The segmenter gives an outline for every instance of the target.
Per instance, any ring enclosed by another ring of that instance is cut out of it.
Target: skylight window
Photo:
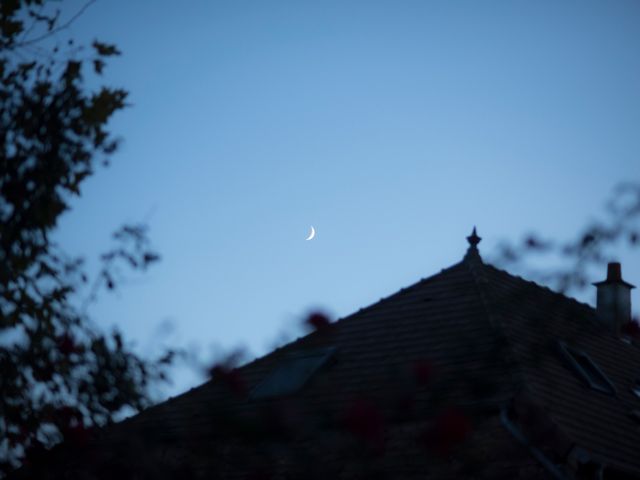
[[[640,398],[640,379],[636,379],[633,383],[631,387],[631,391],[639,398]]]
[[[587,385],[593,389],[611,395],[615,395],[616,391],[614,386],[604,373],[591,359],[585,352],[569,347],[563,342],[559,342],[562,352],[573,368]]]
[[[268,376],[253,389],[250,396],[251,399],[261,399],[287,395],[294,393],[303,388],[316,371],[328,362],[335,352],[335,348],[326,348],[324,349],[300,352],[293,353],[283,358],[280,363]]]

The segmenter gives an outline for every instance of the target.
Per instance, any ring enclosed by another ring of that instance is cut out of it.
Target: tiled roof
[[[492,302],[491,310],[497,315],[524,376],[526,386],[533,396],[575,443],[610,464],[640,472],[640,456],[637,449],[640,444],[640,425],[630,418],[631,411],[640,407],[640,399],[631,392],[631,385],[640,375],[640,348],[635,344],[627,343],[599,325],[594,309],[534,284],[512,276],[491,266],[483,266],[491,292]],[[558,351],[558,339],[583,351],[598,365],[615,387],[615,396],[589,389],[582,380],[566,363]]]
[[[316,470],[340,478],[357,478],[362,468],[357,455],[345,458],[345,437],[361,435],[375,454],[367,465],[387,474],[386,478],[458,478],[473,477],[457,453],[446,452],[441,463],[431,461],[421,440],[438,422],[438,414],[454,409],[469,417],[473,431],[460,454],[465,458],[480,455],[484,478],[553,478],[553,465],[570,464],[576,452],[587,453],[592,461],[605,463],[612,470],[640,476],[640,426],[629,417],[631,411],[640,409],[640,400],[629,389],[640,373],[640,351],[637,345],[626,343],[598,325],[595,309],[482,262],[472,235],[471,247],[461,262],[311,334],[237,369],[232,385],[221,376],[113,427],[108,436],[110,445],[142,434],[149,451],[157,444],[172,445],[173,463],[189,465],[197,479],[214,473],[220,478],[245,478],[254,464],[267,465],[283,479],[292,468],[284,443],[322,458]],[[256,401],[247,394],[272,371],[286,355],[320,347],[335,347],[335,361],[319,370],[301,390],[287,398]],[[584,352],[600,367],[615,387],[615,396],[591,390],[567,363],[558,348],[558,340]],[[513,425],[523,433],[522,445],[500,419],[508,406]],[[258,455],[253,442],[261,442],[265,450]],[[558,467],[561,476],[572,469],[568,465]]]

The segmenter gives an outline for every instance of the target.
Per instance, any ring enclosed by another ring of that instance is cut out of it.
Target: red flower
[[[427,360],[418,360],[413,364],[413,369],[414,377],[418,385],[424,386],[430,381],[432,376],[433,370],[433,366],[431,362]]]
[[[440,413],[435,419],[433,424],[424,434],[422,438],[427,448],[443,456],[447,456],[455,446],[465,440],[471,431],[471,424],[469,418],[461,411],[453,407],[450,407]]]
[[[368,444],[379,454],[383,453],[384,447],[384,420],[382,414],[375,404],[365,399],[359,398],[354,401],[351,406],[347,409],[345,417],[345,425],[348,431]]]
[[[70,334],[63,334],[57,339],[58,347],[59,351],[64,355],[68,355],[82,352],[82,346],[77,344],[74,339]]]
[[[247,475],[247,480],[270,480],[274,477],[270,471],[263,468],[262,468],[254,470]]]
[[[75,344],[73,340],[70,335],[62,335],[58,340],[58,348],[63,355],[68,355],[72,353],[75,349]]]
[[[247,390],[246,385],[238,370],[222,364],[215,364],[209,371],[210,376],[214,379],[220,380],[226,387],[234,393],[240,395],[246,394]]]
[[[90,438],[90,430],[86,429],[82,424],[78,424],[76,425],[70,426],[63,430],[63,434],[65,441],[69,442],[76,446],[82,446],[87,444]]]
[[[19,432],[15,432],[9,431],[6,432],[6,437],[10,446],[22,445],[26,442],[30,435],[29,434],[25,427],[21,427]]]
[[[640,324],[637,319],[632,319],[631,321],[626,324],[623,328],[623,333],[624,333],[632,337],[637,339],[640,338]]]
[[[69,406],[65,406],[58,408],[55,412],[58,422],[64,425],[68,425],[72,423],[77,423],[81,421],[82,417],[82,413],[76,408]]]
[[[326,331],[330,327],[331,323],[327,316],[320,312],[312,312],[308,317],[305,323],[309,326],[316,331]]]

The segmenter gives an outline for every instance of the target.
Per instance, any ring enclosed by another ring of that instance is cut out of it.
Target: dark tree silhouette
[[[549,285],[562,292],[582,289],[590,285],[594,273],[599,274],[604,271],[603,266],[616,257],[622,249],[637,249],[640,245],[640,182],[627,181],[618,185],[612,191],[601,215],[588,223],[572,238],[563,241],[533,233],[526,235],[520,242],[502,242],[495,263],[508,267],[519,267],[527,269],[527,276]],[[535,268],[536,264],[545,266]]]
[[[105,165],[118,144],[106,127],[112,115],[125,107],[126,91],[118,88],[87,88],[87,76],[99,79],[109,58],[120,53],[115,46],[97,41],[84,48],[67,39],[62,47],[59,35],[83,10],[66,21],[43,0],[3,0],[0,4],[0,468],[0,476],[21,463],[36,458],[43,449],[61,440],[80,443],[89,439],[91,427],[107,424],[124,408],[140,409],[149,403],[148,383],[162,375],[171,353],[156,362],[148,362],[133,354],[117,331],[107,335],[92,324],[77,301],[79,289],[89,282],[81,259],[68,257],[49,237],[60,216],[68,209],[73,198],[79,196],[82,183],[101,163]],[[123,226],[114,235],[116,246],[102,257],[102,266],[91,288],[92,295],[101,287],[114,288],[119,264],[124,263],[135,269],[144,270],[159,258],[150,248],[144,225]]]

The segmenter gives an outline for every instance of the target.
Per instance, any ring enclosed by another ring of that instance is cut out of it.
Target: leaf
[[[102,74],[103,69],[105,65],[105,62],[99,59],[95,59],[93,62],[94,68],[95,73],[100,74]]]
[[[36,62],[34,60],[33,62],[21,63],[19,66],[20,71],[24,74],[28,73],[36,66]]]
[[[0,23],[0,31],[2,35],[10,38],[14,36],[23,31],[23,22],[19,21],[5,20]]]
[[[144,254],[143,259],[145,266],[152,263],[159,261],[160,257],[157,253],[148,252]]]
[[[121,53],[114,44],[108,44],[96,41],[92,44],[98,55],[105,56],[109,56],[120,55]]]
[[[81,63],[77,61],[71,60],[67,62],[67,66],[63,75],[63,77],[68,84],[80,77]]]
[[[93,95],[90,103],[83,113],[83,117],[86,122],[91,125],[99,125],[103,124],[107,121],[114,111],[118,110],[124,107],[124,100],[127,94],[124,90],[103,88],[99,93]]]

